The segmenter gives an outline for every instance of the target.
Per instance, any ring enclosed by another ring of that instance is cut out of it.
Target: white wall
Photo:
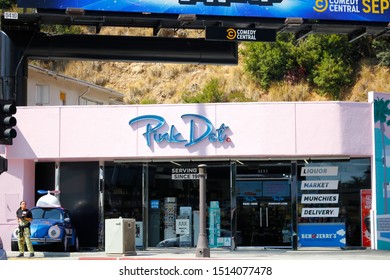
[[[104,88],[70,78],[54,73],[51,75],[47,74],[50,72],[43,72],[39,71],[34,68],[29,67],[29,75],[27,85],[28,89],[27,104],[29,106],[36,106],[37,105],[37,85],[48,85],[50,94],[49,100],[50,104],[44,104],[44,106],[80,105],[80,98],[85,98],[99,103],[108,105],[112,96],[109,90]],[[60,95],[61,91],[66,94],[66,98],[65,102],[61,100]]]

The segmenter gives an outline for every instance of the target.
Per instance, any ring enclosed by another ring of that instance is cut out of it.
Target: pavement
[[[300,248],[297,250],[275,249],[252,248],[244,247],[233,251],[229,249],[215,248],[210,248],[210,257],[196,256],[196,248],[153,248],[145,250],[137,250],[126,254],[118,253],[107,253],[103,251],[58,252],[35,252],[35,257],[29,259],[27,251],[24,258],[17,258],[18,252],[8,251],[7,254],[9,260],[172,260],[181,259],[186,260],[199,259],[222,260],[232,259],[233,260],[293,260],[390,260],[390,250],[373,250],[369,248],[349,248],[345,249],[335,248]]]

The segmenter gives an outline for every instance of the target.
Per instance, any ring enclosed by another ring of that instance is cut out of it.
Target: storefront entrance
[[[290,184],[288,180],[246,180],[242,181],[237,181],[237,231],[242,238],[240,246],[258,246],[262,247],[287,248],[291,248],[291,219]]]
[[[264,161],[207,162],[206,199],[207,207],[207,236],[210,248],[220,247],[231,248],[242,247],[294,249],[302,247],[334,247],[336,243],[330,243],[328,239],[320,240],[319,236],[327,236],[329,230],[338,232],[340,224],[344,227],[345,237],[341,238],[344,247],[361,246],[362,232],[360,218],[360,192],[370,186],[370,159],[354,159],[345,161],[307,162],[303,161],[295,163],[288,161],[262,162]],[[153,247],[196,247],[199,234],[199,197],[198,162],[159,162],[139,164],[135,163],[105,163],[104,210],[104,219],[122,217],[136,219],[136,246],[144,248]],[[337,168],[337,175],[327,176],[307,176],[306,171],[308,167],[333,169]],[[319,184],[330,188],[318,190],[309,188]],[[316,236],[316,244],[310,243],[312,236]],[[326,216],[330,211],[340,214],[331,216]]]

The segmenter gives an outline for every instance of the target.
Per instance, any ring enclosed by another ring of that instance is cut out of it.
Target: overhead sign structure
[[[104,1],[98,0],[18,0],[18,7],[25,8],[34,8],[52,10],[64,10],[68,8],[80,8],[86,11],[119,12],[137,13],[158,14],[190,14],[206,16],[219,16],[269,18],[292,18],[296,17],[304,19],[317,20],[326,20],[380,22],[389,22],[390,14],[390,0],[212,0],[168,0],[164,1],[156,0],[147,0],[143,1],[135,0],[108,0]]]

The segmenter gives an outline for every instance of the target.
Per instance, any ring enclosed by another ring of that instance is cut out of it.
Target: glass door
[[[291,213],[290,190],[290,185],[288,180],[269,180],[265,181],[259,180],[250,181],[246,180],[244,181],[237,181],[236,185],[237,189],[237,231],[243,240],[239,246],[255,246],[266,247],[291,248]]]

